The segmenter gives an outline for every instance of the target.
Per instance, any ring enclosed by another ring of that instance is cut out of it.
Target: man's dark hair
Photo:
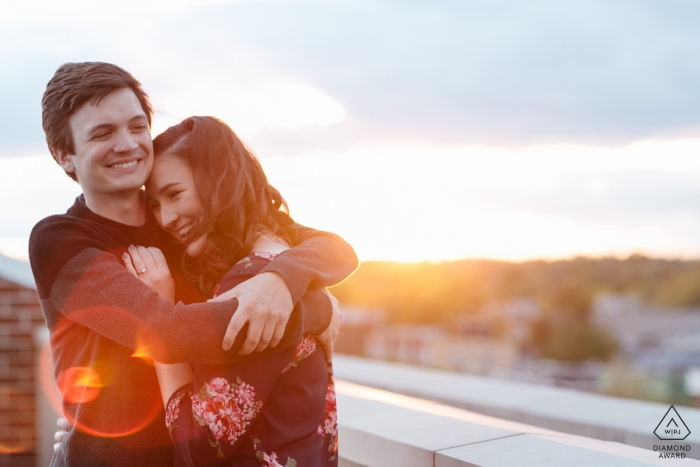
[[[69,153],[74,153],[74,142],[69,120],[74,111],[90,100],[90,105],[96,105],[106,96],[112,92],[126,87],[133,91],[146,115],[150,128],[153,111],[148,96],[143,90],[140,83],[129,73],[116,65],[100,62],[84,62],[82,63],[67,63],[58,68],[54,75],[48,83],[42,99],[42,123],[48,145],[54,159],[58,162],[55,150],[63,150]],[[75,173],[67,173],[71,178],[77,181]]]

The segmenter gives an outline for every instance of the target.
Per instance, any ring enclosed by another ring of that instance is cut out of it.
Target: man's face
[[[74,155],[58,151],[59,164],[69,173],[75,173],[86,197],[98,198],[107,196],[120,195],[137,190],[143,185],[150,174],[153,162],[153,147],[147,118],[135,94],[127,87],[108,94],[96,107],[86,101],[70,118],[69,123],[74,139]]]

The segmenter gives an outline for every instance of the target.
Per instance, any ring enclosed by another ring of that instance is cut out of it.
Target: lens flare
[[[57,395],[51,376],[53,367],[48,346],[41,353],[41,383],[47,398],[58,414],[63,414],[77,430],[96,437],[111,438],[125,437],[144,430],[159,418],[164,416],[162,399],[150,356],[163,353],[163,342],[157,331],[140,323],[136,317],[124,310],[112,307],[77,308],[71,315],[76,320],[60,320],[51,331],[51,342],[60,342],[67,334],[72,332],[82,314],[99,314],[113,322],[139,329],[134,350],[125,355],[132,357],[130,363],[113,361],[114,355],[106,355],[92,361],[86,366],[74,366],[60,372],[55,381],[61,394]],[[100,416],[98,407],[91,408],[91,404],[97,406],[110,405],[123,407],[120,414],[108,417]],[[120,371],[125,364],[137,377],[137,381],[125,382]],[[122,393],[128,386],[139,382],[138,397],[134,400],[134,392]],[[130,399],[129,406],[124,406],[120,396]],[[119,358],[123,358],[124,354],[120,353]]]
[[[92,401],[99,395],[101,387],[103,387],[101,379],[98,373],[93,369],[86,367],[71,367],[62,372],[57,379],[57,383],[65,401],[69,403],[86,403]]]
[[[147,409],[140,412],[138,417],[128,420],[121,426],[113,425],[109,427],[101,426],[95,426],[75,419],[70,410],[67,410],[66,417],[70,423],[83,432],[93,436],[107,438],[116,438],[128,436],[138,432],[149,426],[161,413],[163,409],[160,397],[151,397],[147,396],[150,400]]]
[[[131,356],[131,358],[136,358],[140,359],[151,366],[155,366],[151,357],[150,357],[145,345],[139,343],[134,351]]]

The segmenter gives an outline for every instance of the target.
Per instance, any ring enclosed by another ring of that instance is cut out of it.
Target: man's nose
[[[135,136],[127,130],[123,130],[118,132],[114,148],[114,152],[132,152],[138,148],[138,143]]]

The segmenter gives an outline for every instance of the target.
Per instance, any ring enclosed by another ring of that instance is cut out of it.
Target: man
[[[56,378],[64,399],[64,411],[73,426],[51,465],[86,465],[173,466],[172,446],[165,428],[156,375],[148,357],[167,363],[190,361],[211,364],[234,361],[250,351],[295,344],[304,332],[323,333],[328,344],[338,325],[327,327],[333,313],[330,299],[318,289],[343,280],[358,264],[352,248],[336,236],[299,228],[300,245],[279,256],[261,274],[211,303],[198,303],[194,288],[178,275],[178,248],[158,227],[144,202],[141,188],[151,172],[153,154],[150,130],[152,111],[149,101],[139,82],[123,69],[107,63],[80,63],[62,65],[49,82],[42,101],[42,117],[48,145],[55,160],[71,178],[80,184],[84,192],[66,214],[46,218],[36,225],[30,238],[30,260],[51,339]],[[175,306],[163,300],[125,269],[119,258],[134,244],[160,248],[168,257],[181,301]],[[305,312],[315,303],[328,311],[322,316]]]

